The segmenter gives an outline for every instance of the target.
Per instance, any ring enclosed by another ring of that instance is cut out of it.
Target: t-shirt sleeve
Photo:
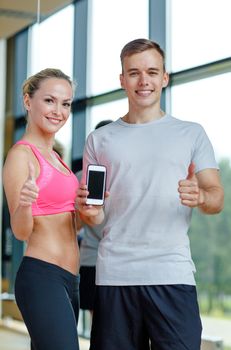
[[[199,125],[198,126],[198,134],[195,142],[195,146],[193,154],[192,159],[196,166],[196,172],[198,172],[202,170],[210,168],[219,169],[219,167],[216,161],[213,147],[203,127]]]
[[[84,148],[83,159],[83,169],[82,178],[82,182],[86,183],[86,180],[87,168],[89,164],[97,164],[96,154],[95,154],[93,138],[92,133],[87,137],[86,143]]]

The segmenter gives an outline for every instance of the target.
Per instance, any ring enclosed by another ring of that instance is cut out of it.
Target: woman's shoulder
[[[27,163],[32,159],[32,153],[30,148],[26,145],[22,144],[17,144],[16,142],[9,150],[6,157],[4,164],[3,171],[7,171],[8,170],[13,171],[17,174],[18,171]]]
[[[28,158],[29,155],[30,157],[31,152],[31,148],[26,144],[15,143],[9,150],[7,156],[7,158],[14,158],[22,160],[23,159]]]

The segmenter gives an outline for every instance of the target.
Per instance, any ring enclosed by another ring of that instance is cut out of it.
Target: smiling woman
[[[26,80],[23,86],[23,99],[28,121],[26,131],[21,140],[14,145],[8,153],[3,172],[4,187],[10,213],[12,231],[16,238],[27,243],[25,254],[17,274],[15,286],[15,297],[20,310],[31,337],[31,349],[46,350],[50,349],[63,350],[78,350],[77,322],[78,318],[78,288],[79,278],[78,271],[79,254],[76,236],[76,220],[75,199],[78,181],[69,168],[53,150],[55,133],[65,124],[69,117],[73,95],[73,84],[69,77],[58,69],[49,69],[41,71]]]
[[[70,82],[62,77],[62,74],[57,70],[45,70],[40,73],[36,79],[29,79],[25,83],[23,88],[24,98],[24,105],[28,113],[28,129],[30,129],[30,123],[44,123],[47,119],[50,124],[57,125],[61,128],[65,123],[69,117],[71,104],[73,96],[72,86]],[[49,78],[44,79],[43,76],[45,74],[49,74],[52,76],[48,79]],[[59,130],[54,129],[54,133]],[[47,128],[49,125],[47,123]]]

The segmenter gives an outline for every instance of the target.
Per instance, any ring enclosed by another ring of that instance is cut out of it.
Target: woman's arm
[[[38,188],[35,182],[35,167],[30,159],[27,151],[21,147],[13,147],[8,154],[3,169],[3,184],[7,200],[9,211],[10,212],[11,226],[13,232],[16,238],[20,240],[27,240],[29,237],[33,229],[33,219],[31,206],[38,196]]]

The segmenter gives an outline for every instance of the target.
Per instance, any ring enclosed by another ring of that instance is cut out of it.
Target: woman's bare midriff
[[[59,266],[75,275],[79,272],[79,249],[76,234],[74,213],[69,212],[44,216],[34,216],[34,229],[27,243],[27,247],[24,255],[39,259]]]

